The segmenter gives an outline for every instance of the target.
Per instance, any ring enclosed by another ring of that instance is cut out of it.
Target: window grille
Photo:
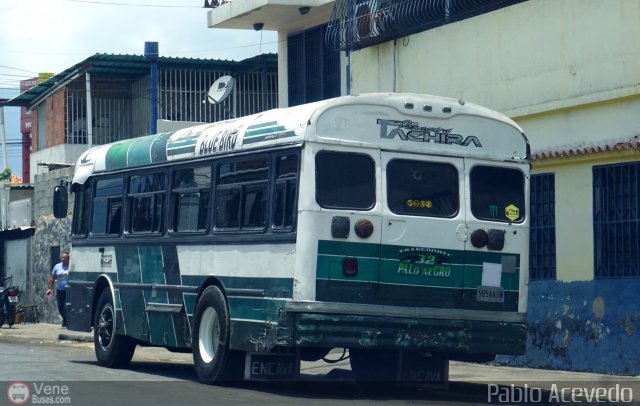
[[[325,38],[328,47],[335,50],[355,50],[437,27],[446,24],[471,17],[522,2],[527,0],[336,0]]]
[[[340,92],[340,59],[339,52],[328,49],[323,40],[327,26],[323,25],[289,36],[288,41],[288,67],[289,107],[339,96]]]
[[[530,227],[530,280],[552,279],[556,279],[556,252],[555,229],[555,177],[553,173],[532,175],[530,187],[530,218],[531,222]]]
[[[594,278],[627,278],[640,276],[640,242],[639,237],[640,218],[639,214],[640,198],[640,162],[598,166],[593,166],[593,197],[594,257]]]

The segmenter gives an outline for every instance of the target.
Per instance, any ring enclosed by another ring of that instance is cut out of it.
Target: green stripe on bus
[[[165,162],[167,159],[167,143],[172,133],[168,132],[169,133],[163,133],[158,135],[151,146],[150,154],[152,163]]]
[[[127,166],[127,152],[130,145],[132,141],[130,139],[125,141],[119,142],[112,145],[108,150],[105,157],[105,166],[106,170],[112,170],[119,169],[123,168]]]
[[[230,316],[233,319],[237,319],[263,321],[277,321],[280,310],[285,305],[285,300],[265,298],[233,297],[227,297],[227,301],[229,306]]]
[[[212,276],[222,283],[224,289],[253,289],[264,290],[265,297],[273,297],[289,299],[293,296],[293,278],[254,277]],[[201,287],[210,276],[202,275],[182,275],[182,282],[184,286]]]
[[[248,128],[244,133],[245,138],[250,137],[267,134],[271,133],[284,131],[285,127],[283,125],[279,125],[275,122],[270,125],[266,125],[260,128],[252,127]]]
[[[357,275],[351,277],[343,275],[343,257],[327,256],[318,255],[317,264],[317,273],[316,277],[320,279],[343,280],[377,281],[379,277],[379,261],[374,258],[358,258],[358,271]]]
[[[250,137],[251,138],[245,138],[243,142],[246,144],[250,144],[267,140],[287,138],[292,137],[296,135],[294,131],[281,131],[279,132],[273,132],[267,133],[263,135]]]
[[[127,152],[127,166],[136,166],[145,165],[151,163],[151,155],[150,153],[152,145],[156,137],[142,137],[134,140],[131,144]]]
[[[164,270],[161,246],[139,246],[138,250],[140,258],[140,270],[143,284],[165,284]],[[162,345],[177,346],[171,315],[166,313],[147,312],[149,327],[149,339],[152,344]],[[144,294],[146,303],[160,303],[165,304],[169,303],[167,291],[161,291],[153,292],[145,289]]]
[[[142,291],[137,289],[119,289],[119,293],[121,302],[122,314],[127,335],[143,340],[147,339],[148,324],[143,310],[145,306],[144,296]],[[140,259],[137,245],[124,245],[115,247],[115,251],[118,276],[118,282],[138,284],[142,283],[140,268]]]
[[[381,244],[365,243],[358,243],[339,241],[330,241],[322,240],[318,242],[318,255],[325,254],[343,256],[379,258],[381,253]]]
[[[414,264],[405,262],[385,260],[381,262],[380,281],[382,283],[404,284],[422,286],[461,288],[463,285],[464,271],[462,265],[442,264],[429,265],[421,264]]]

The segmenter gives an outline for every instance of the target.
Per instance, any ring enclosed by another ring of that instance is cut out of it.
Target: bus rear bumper
[[[519,355],[524,354],[526,347],[527,327],[525,314],[517,313],[447,309],[410,308],[404,307],[311,302],[289,302],[285,307],[285,311],[294,313],[294,342],[296,346],[333,348],[337,347],[375,349],[389,349],[456,354],[498,354]]]

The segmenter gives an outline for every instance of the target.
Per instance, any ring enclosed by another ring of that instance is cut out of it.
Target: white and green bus
[[[509,118],[483,107],[451,99],[420,94],[378,93],[344,97],[98,146],[85,152],[77,162],[71,188],[75,195],[72,228],[72,260],[66,307],[68,329],[94,332],[97,363],[110,367],[127,367],[138,344],[191,352],[199,379],[209,382],[243,379],[296,379],[302,361],[321,360],[333,349],[347,349],[354,375],[358,380],[443,381],[448,373],[448,360],[491,360],[497,354],[521,354],[525,351],[528,269],[529,146],[521,129]],[[57,210],[66,205],[66,189],[58,186],[55,203]]]

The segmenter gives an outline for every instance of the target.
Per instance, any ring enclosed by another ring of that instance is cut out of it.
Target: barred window
[[[324,39],[327,26],[322,25],[289,36],[287,45],[288,49],[288,92],[289,106],[293,106],[340,96],[340,56],[339,52],[327,48]]]
[[[547,173],[545,174],[537,174],[531,176],[530,192],[531,199],[530,210],[530,280],[556,279],[556,252],[555,219],[555,177],[553,173]]]
[[[627,278],[640,276],[640,241],[639,237],[640,219],[639,209],[640,203],[640,162],[598,166],[593,166],[593,182],[594,272],[595,278]]]

